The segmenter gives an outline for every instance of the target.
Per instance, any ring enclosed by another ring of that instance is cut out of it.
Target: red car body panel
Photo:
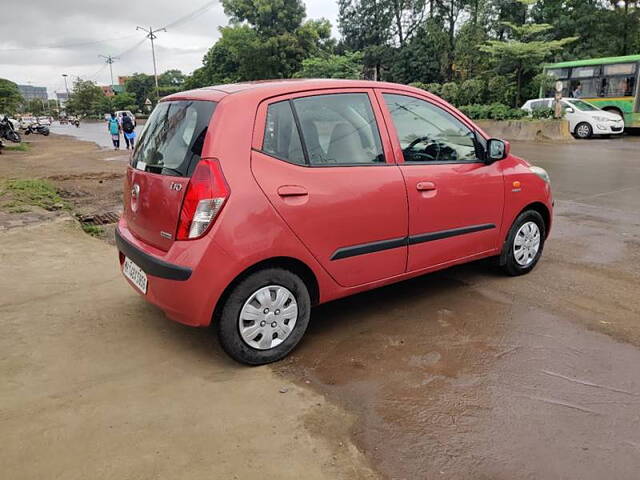
[[[499,254],[513,220],[528,205],[537,204],[546,207],[550,227],[552,200],[549,185],[529,170],[525,162],[513,156],[491,164],[404,165],[397,136],[380,93],[386,91],[422,98],[445,109],[483,136],[489,138],[466,117],[439,98],[415,88],[377,82],[328,80],[296,80],[219,86],[172,95],[162,101],[201,100],[218,102],[202,151],[202,158],[217,158],[232,193],[208,233],[199,239],[175,241],[177,220],[189,178],[164,176],[128,168],[125,183],[125,209],[117,230],[121,263],[128,254],[135,253],[138,259],[187,272],[180,281],[148,273],[147,300],[159,306],[172,319],[193,326],[210,325],[215,309],[228,287],[246,271],[263,262],[294,261],[308,268],[317,283],[317,304],[471,260]],[[289,164],[262,152],[267,104],[286,98],[339,92],[368,92],[380,133],[387,164],[374,166],[312,167]],[[496,225],[483,230],[412,245],[410,237],[472,225]],[[341,248],[395,240],[397,247],[333,260]],[[434,182],[436,190],[417,190],[417,183]],[[138,199],[131,199],[133,184],[141,186]],[[160,231],[174,235],[170,239]]]

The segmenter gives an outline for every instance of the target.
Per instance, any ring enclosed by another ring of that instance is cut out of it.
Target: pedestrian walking
[[[123,112],[122,115],[121,125],[127,149],[131,148],[132,150],[134,147],[134,143],[136,135],[134,128],[133,120],[128,116],[126,112]]]
[[[108,130],[111,135],[112,141],[114,146],[114,150],[118,150],[120,145],[120,125],[116,116],[112,111],[110,119],[108,121]]]

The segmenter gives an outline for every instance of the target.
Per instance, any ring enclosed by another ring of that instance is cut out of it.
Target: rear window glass
[[[301,165],[305,164],[305,159],[299,134],[297,128],[289,100],[269,105],[267,115],[263,151],[278,158],[292,163]]]
[[[160,102],[155,108],[145,125],[132,158],[132,166],[149,172],[174,176],[188,176],[199,160],[210,120],[217,104],[209,101],[189,101]]]

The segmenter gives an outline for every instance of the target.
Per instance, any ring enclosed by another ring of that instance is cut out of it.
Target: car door
[[[482,159],[482,140],[468,124],[444,103],[399,91],[378,89],[377,94],[390,133],[396,159],[405,180],[409,205],[408,271],[425,269],[485,254],[499,248],[499,234],[504,202],[503,175],[501,161],[488,165]]]
[[[380,109],[371,90],[340,90],[302,93],[268,100],[259,106],[252,156],[252,170],[258,183],[276,210],[316,259],[341,286],[356,286],[402,274],[405,270],[407,255],[406,239],[408,226],[407,201],[402,173],[394,162],[388,135],[381,135],[379,127]]]

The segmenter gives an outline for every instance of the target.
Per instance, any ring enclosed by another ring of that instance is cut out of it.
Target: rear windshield
[[[147,121],[141,134],[132,158],[131,165],[135,168],[154,173],[173,176],[189,176],[200,158],[209,123],[217,104],[215,102],[190,100],[162,102],[157,105]]]

